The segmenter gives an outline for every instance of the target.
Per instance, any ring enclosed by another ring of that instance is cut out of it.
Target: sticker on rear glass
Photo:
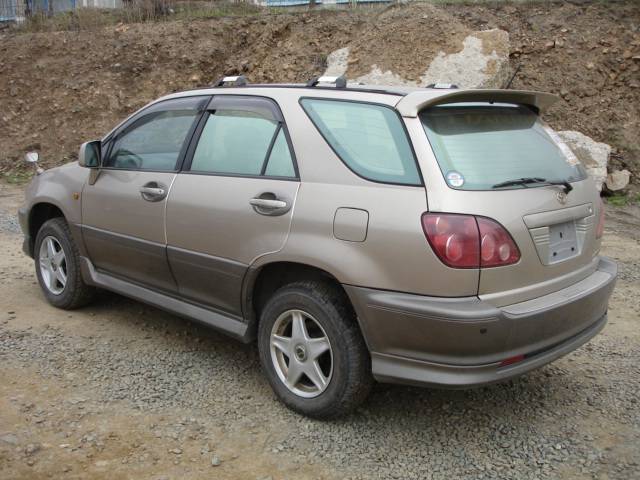
[[[446,178],[447,181],[450,186],[458,188],[463,186],[465,180],[462,174],[456,171],[451,171],[447,173]]]
[[[580,163],[578,159],[571,149],[567,146],[557,133],[550,127],[547,125],[542,126],[546,132],[561,151],[563,154],[567,163],[572,166],[576,166]]]

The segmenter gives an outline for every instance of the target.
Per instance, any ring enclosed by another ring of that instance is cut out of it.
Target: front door
[[[143,111],[124,125],[105,145],[103,162],[96,181],[85,186],[82,197],[83,238],[90,258],[96,268],[147,286],[167,291],[175,291],[177,287],[169,268],[166,251],[165,214],[167,197],[197,121],[208,101],[208,97],[191,97],[161,102]]]
[[[243,277],[248,267],[257,257],[282,249],[288,235],[299,182],[293,154],[285,124],[277,104],[265,98],[229,95],[219,95],[213,99],[195,135],[182,172],[177,175],[169,197],[167,208],[167,235],[169,263],[177,281],[180,294],[195,301],[213,306],[232,314],[241,315],[241,290]]]

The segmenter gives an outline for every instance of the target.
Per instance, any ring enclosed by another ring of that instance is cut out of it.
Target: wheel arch
[[[315,280],[329,283],[335,286],[343,294],[345,299],[353,309],[354,307],[347,293],[337,278],[329,272],[321,268],[308,264],[291,261],[276,261],[256,267],[251,267],[245,277],[242,293],[242,304],[244,316],[249,325],[249,339],[255,338],[261,310],[272,294],[281,287],[292,282]]]
[[[33,258],[35,241],[38,232],[44,223],[51,219],[61,217],[67,219],[62,209],[56,204],[46,201],[41,201],[33,205],[29,211],[28,220],[29,246],[29,253]]]

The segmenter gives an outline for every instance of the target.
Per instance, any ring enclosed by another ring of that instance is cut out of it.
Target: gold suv
[[[615,263],[598,255],[603,229],[603,207],[593,183],[571,152],[539,116],[557,97],[538,92],[444,88],[405,89],[348,85],[344,78],[317,78],[300,85],[249,85],[243,77],[223,78],[215,86],[163,96],[133,114],[100,140],[82,144],[77,162],[41,172],[30,183],[20,215],[26,253],[34,258],[37,278],[48,301],[59,308],[77,308],[90,300],[96,288],[112,290],[215,328],[245,342],[256,341],[265,374],[279,398],[290,408],[323,419],[341,414],[363,401],[374,381],[457,388],[488,384],[516,376],[554,360],[588,341],[603,328],[617,270]]]

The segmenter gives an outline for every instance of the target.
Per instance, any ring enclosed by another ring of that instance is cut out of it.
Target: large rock
[[[597,189],[601,192],[603,183],[607,177],[607,165],[611,151],[611,147],[605,143],[597,142],[582,133],[575,131],[559,131],[558,134],[563,141],[573,152],[596,183]]]
[[[455,84],[462,88],[501,88],[507,83],[510,74],[509,63],[509,36],[507,32],[497,29],[475,32],[465,38],[463,42],[463,48],[460,52],[451,54],[439,53],[429,66],[425,73],[421,78],[421,86],[441,82]]]
[[[329,54],[325,75],[332,76],[346,75],[350,82],[373,85],[418,86],[423,87],[433,83],[453,83],[462,88],[501,88],[509,79],[509,36],[507,32],[497,29],[473,32],[461,24],[449,14],[430,5],[415,6],[412,16],[397,17],[403,13],[393,7],[380,15],[374,28],[366,32],[350,44]]]
[[[631,173],[625,169],[620,171],[615,171],[607,175],[605,183],[608,190],[613,191],[622,190],[629,184]]]

